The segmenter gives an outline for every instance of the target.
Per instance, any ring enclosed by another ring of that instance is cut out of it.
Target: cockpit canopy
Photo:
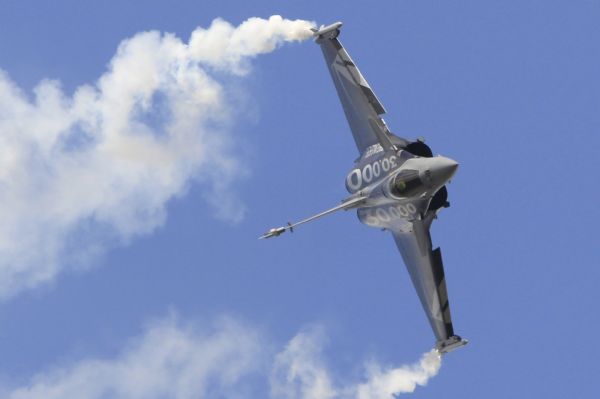
[[[425,188],[419,174],[419,170],[403,170],[397,175],[393,178],[390,184],[390,190],[391,194],[397,197],[410,197],[418,194],[424,190]]]

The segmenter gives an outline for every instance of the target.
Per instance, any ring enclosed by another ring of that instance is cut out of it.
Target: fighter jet
[[[433,250],[429,228],[441,209],[449,206],[446,185],[455,174],[459,163],[442,156],[433,156],[431,149],[421,140],[410,140],[394,135],[380,116],[386,112],[383,106],[339,40],[341,21],[328,26],[313,30],[315,41],[320,46],[343,108],[360,156],[346,177],[346,188],[350,194],[340,205],[293,224],[271,229],[259,238],[264,239],[278,236],[298,226],[339,210],[356,210],[359,220],[366,225],[391,232],[406,266],[436,339],[436,349],[441,353],[446,353],[466,344],[468,341],[455,334],[451,318],[440,247]]]

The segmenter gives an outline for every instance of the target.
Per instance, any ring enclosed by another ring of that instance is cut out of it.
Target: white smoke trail
[[[242,76],[249,71],[249,58],[272,51],[283,42],[303,40],[310,36],[310,22],[272,16],[268,20],[252,17],[237,27],[217,18],[208,29],[197,28],[187,43],[172,35],[154,31],[139,33],[121,43],[106,72],[92,85],[79,86],[72,95],[64,93],[58,81],[43,80],[29,97],[0,69],[0,299],[6,299],[23,290],[51,281],[65,268],[81,262],[111,244],[124,243],[138,235],[148,233],[164,222],[166,203],[174,197],[183,194],[192,180],[203,181],[206,200],[216,208],[217,217],[234,222],[243,218],[243,206],[230,191],[231,183],[246,171],[233,153],[233,138],[229,131],[235,118],[226,84],[210,75],[213,70]]]
[[[362,383],[353,383],[340,387],[334,387],[330,373],[321,356],[321,350],[322,332],[313,330],[299,333],[290,341],[285,349],[276,356],[270,379],[271,393],[274,398],[299,399],[394,399],[398,394],[413,392],[417,386],[424,386],[433,377],[437,374],[441,366],[441,355],[435,350],[424,353],[418,363],[392,368],[384,369],[375,362],[368,365],[367,381]]]
[[[302,332],[296,335],[280,353],[275,357],[270,377],[271,396],[275,398],[296,399],[333,399],[340,396],[338,390],[334,387],[329,373],[321,357],[321,351],[323,336],[322,330],[314,328],[311,330]]]
[[[37,374],[24,386],[13,388],[0,386],[0,394],[9,399],[57,399],[74,398],[97,399],[105,398],[134,399],[172,398],[177,399],[226,397],[233,398],[266,397],[267,394],[249,396],[248,392],[260,392],[264,384],[264,378],[271,370],[268,380],[271,399],[394,399],[398,394],[413,392],[417,385],[425,385],[438,371],[441,363],[440,356],[434,352],[425,353],[418,363],[384,371],[378,366],[372,365],[367,381],[363,383],[350,382],[342,387],[335,387],[330,373],[321,356],[323,333],[317,329],[302,332],[295,336],[273,359],[270,355],[271,349],[257,329],[230,318],[223,318],[209,328],[200,328],[196,325],[184,325],[171,317],[149,326],[142,336],[131,341],[124,351],[115,357],[102,359],[97,358],[83,359],[71,365],[64,365]]]
[[[422,355],[418,363],[384,370],[378,365],[372,365],[370,369],[368,382],[358,385],[356,399],[393,399],[397,394],[404,393],[410,393],[414,391],[417,385],[423,386],[427,384],[428,380],[435,376],[438,372],[441,366],[441,356],[437,350],[432,350]]]
[[[13,399],[156,399],[171,398],[175,399],[239,397],[247,377],[259,369],[264,355],[260,337],[257,332],[232,319],[224,319],[209,328],[181,325],[173,317],[150,326],[144,335],[130,342],[127,348],[114,358],[102,359],[85,359],[68,366],[55,368],[34,376],[26,386],[6,390],[7,394],[2,398]]]

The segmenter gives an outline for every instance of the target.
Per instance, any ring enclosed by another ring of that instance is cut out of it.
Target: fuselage
[[[450,179],[456,171],[458,164],[454,161],[448,158],[440,156],[432,157],[422,157],[414,155],[404,149],[384,151],[380,145],[375,145],[368,148],[360,158],[356,161],[353,169],[346,176],[346,188],[352,195],[359,195],[367,197],[365,201],[358,210],[358,216],[361,222],[370,226],[381,228],[389,227],[390,223],[397,223],[401,224],[421,217],[427,209],[432,198]]]

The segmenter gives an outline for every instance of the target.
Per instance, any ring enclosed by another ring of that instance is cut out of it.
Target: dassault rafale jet
[[[431,150],[422,140],[410,141],[392,134],[380,115],[385,114],[385,109],[338,39],[342,23],[338,22],[328,26],[313,30],[316,43],[320,45],[360,155],[346,178],[346,187],[351,195],[342,201],[340,205],[293,224],[271,229],[259,238],[272,238],[288,231],[292,232],[298,226],[339,210],[356,209],[360,221],[364,224],[391,232],[406,266],[436,338],[436,349],[441,353],[446,353],[469,342],[455,335],[451,318],[440,248],[432,249],[430,227],[441,208],[448,207],[446,185],[456,172],[458,165],[454,160],[440,156],[433,156]]]

